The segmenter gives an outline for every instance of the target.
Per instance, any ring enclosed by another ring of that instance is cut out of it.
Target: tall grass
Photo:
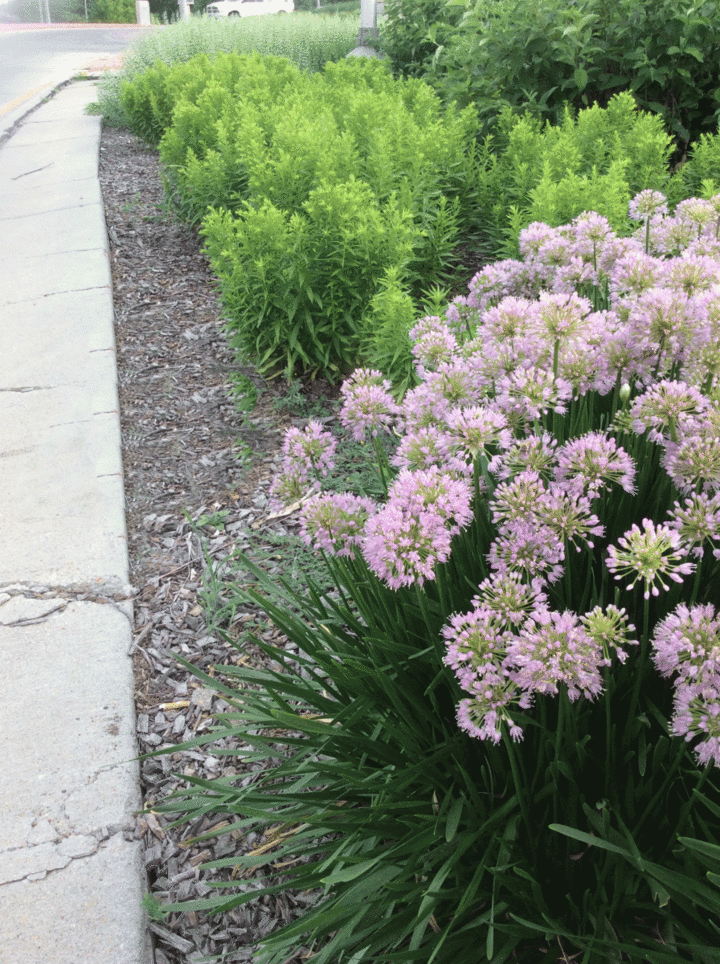
[[[326,62],[342,60],[355,46],[359,28],[359,15],[315,16],[311,13],[298,12],[287,16],[262,16],[242,18],[222,18],[198,17],[164,26],[146,34],[128,49],[123,70],[115,74],[106,74],[100,82],[98,94],[98,109],[107,123],[116,126],[125,126],[125,119],[120,100],[120,91],[124,82],[129,81],[159,61],[171,65],[182,63],[203,52],[210,58],[221,52],[254,53],[286,57],[304,70],[311,72],[321,69]]]

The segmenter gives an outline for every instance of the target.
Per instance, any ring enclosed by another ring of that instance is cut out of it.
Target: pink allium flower
[[[531,470],[537,473],[543,479],[548,480],[551,476],[556,463],[556,451],[557,441],[549,432],[544,432],[540,435],[531,434],[520,440],[516,440],[508,450],[497,454],[489,464],[489,471],[501,481],[515,476],[526,470]]]
[[[492,506],[493,520],[498,527],[513,521],[521,521],[530,520],[536,517],[537,506],[546,493],[545,485],[539,474],[532,470],[525,470],[509,481],[498,485],[495,491]]]
[[[284,464],[286,472],[290,472],[296,467],[299,472],[304,470],[306,474],[325,477],[335,464],[334,456],[337,445],[337,441],[332,434],[324,429],[320,423],[311,419],[302,431],[294,427],[287,430],[283,444]]]
[[[296,466],[276,476],[270,488],[269,506],[274,511],[282,510],[288,506],[303,499],[319,489],[319,483],[315,480],[311,480],[303,466]]]
[[[488,380],[482,373],[480,363],[474,360],[458,359],[452,362],[441,364],[436,372],[426,373],[424,381],[405,395],[403,406],[406,430],[433,425],[440,425],[444,422],[449,411],[459,405],[476,405],[485,397]]]
[[[580,479],[591,495],[596,495],[603,489],[617,483],[629,494],[635,493],[635,466],[632,459],[623,448],[618,446],[615,440],[600,432],[593,432],[579,438],[569,441],[557,450],[557,466],[555,470],[555,478],[559,481]]]
[[[491,338],[495,341],[514,340],[525,336],[530,328],[537,324],[537,302],[524,298],[510,296],[504,298],[483,314],[481,323],[483,339]]]
[[[412,515],[396,502],[391,500],[367,521],[363,543],[363,554],[372,571],[392,589],[415,584],[422,586],[426,580],[434,580],[436,566],[449,559],[451,546],[451,533],[442,516],[432,509]]]
[[[604,535],[604,529],[596,515],[591,512],[589,499],[581,494],[581,490],[574,489],[571,484],[552,483],[537,503],[534,512],[540,524],[548,527],[561,539],[569,544],[579,540],[594,549],[594,544],[589,537]],[[576,546],[576,550],[580,552],[580,546]]]
[[[661,676],[668,677],[675,673],[684,681],[697,681],[720,673],[720,619],[712,605],[695,605],[690,607],[681,603],[674,611],[657,625],[652,640],[653,660]]]
[[[415,359],[417,371],[421,378],[429,371],[436,371],[441,364],[450,363],[458,354],[458,341],[447,325],[442,323],[439,319],[432,319],[437,322],[431,330],[423,330],[420,325],[411,330],[410,337],[414,342],[412,353]]]
[[[435,467],[424,470],[416,471],[402,470],[390,486],[389,500],[398,505],[410,516],[422,513],[429,510],[438,515],[449,528],[451,535],[455,535],[473,519],[471,487],[467,481],[456,477]]]
[[[543,222],[533,222],[526,228],[521,230],[519,236],[519,247],[522,258],[527,262],[531,262],[539,257],[540,250],[548,243],[552,243],[559,237],[559,231]]]
[[[454,671],[461,687],[471,693],[477,679],[485,685],[505,684],[508,674],[503,670],[502,662],[506,654],[506,647],[512,636],[492,611],[482,608],[476,608],[466,614],[452,616],[442,632],[446,642],[446,651],[443,662]]]
[[[337,556],[346,556],[352,559],[355,555],[354,549],[362,544],[367,519],[374,513],[376,507],[372,500],[351,494],[321,494],[303,507],[300,517],[300,536],[307,545],[313,545]]]
[[[610,290],[611,302],[615,303],[619,297],[630,295],[637,296],[656,286],[664,271],[664,262],[659,258],[654,257],[638,250],[634,250],[625,254],[616,261],[610,273]]]
[[[667,217],[657,221],[651,220],[650,225],[650,249],[653,253],[657,253],[669,256],[675,256],[681,254],[698,236],[697,228],[691,221],[677,217]],[[646,229],[641,227],[639,234],[644,238]]]
[[[720,766],[720,680],[716,679],[698,684],[679,684],[676,691],[672,731],[674,735],[683,736],[688,742],[699,735],[705,738],[693,748],[699,764],[705,766],[711,765]]]
[[[523,626],[527,619],[547,608],[547,598],[540,586],[525,583],[518,572],[508,572],[506,573],[495,573],[481,582],[478,588],[478,595],[472,600],[475,606],[492,613],[502,627],[515,630]]]
[[[695,230],[697,236],[700,237],[706,227],[715,223],[717,217],[714,206],[710,201],[701,198],[693,197],[681,201],[676,207],[674,214],[674,219],[687,224]]]
[[[645,223],[648,219],[660,217],[667,215],[668,209],[665,196],[659,192],[648,189],[641,192],[632,199],[629,204],[629,217],[633,220]]]
[[[462,699],[456,709],[458,726],[472,736],[498,744],[502,738],[502,724],[506,726],[512,739],[517,742],[523,738],[523,730],[507,713],[506,707],[515,701],[515,689],[510,683],[502,687],[497,687],[481,700],[477,699]]]
[[[693,572],[695,568],[693,564],[682,561],[689,551],[682,546],[678,532],[664,525],[657,526],[650,520],[644,518],[642,532],[636,524],[618,540],[620,549],[610,545],[606,563],[616,580],[631,577],[632,581],[627,588],[631,589],[639,582],[644,583],[644,597],[658,596],[661,588],[666,591],[670,588],[664,580],[668,579],[682,584],[683,577]]]
[[[557,581],[563,574],[564,544],[549,527],[521,521],[512,521],[504,525],[502,533],[491,544],[488,559],[493,570],[499,574],[517,572],[523,575],[531,584],[540,585]]]
[[[602,648],[603,658],[609,666],[611,659],[611,653],[615,653],[621,663],[625,662],[628,654],[623,647],[627,645],[639,645],[637,640],[629,638],[629,634],[635,632],[635,627],[628,623],[626,610],[610,604],[603,610],[600,606],[596,606],[592,611],[582,616],[581,621],[588,634],[598,646]]]
[[[720,436],[713,422],[709,421],[704,426],[702,422],[686,429],[681,435],[677,442],[666,442],[662,463],[677,489],[685,494],[703,491],[710,493],[720,491]]]
[[[600,273],[594,269],[592,263],[586,262],[580,256],[573,255],[568,264],[557,268],[549,284],[551,292],[555,294],[572,294],[581,286],[600,284]]]
[[[399,410],[391,394],[391,383],[376,370],[358,369],[343,385],[341,389],[343,404],[340,415],[340,421],[349,430],[356,441],[363,441],[369,432],[374,438],[380,430],[387,432],[391,430]]]
[[[690,547],[693,555],[698,558],[703,557],[705,543],[709,543],[716,558],[720,558],[720,491],[711,497],[704,493],[696,494],[684,500],[683,505],[675,501],[668,526],[678,532],[683,545]],[[719,545],[715,546],[716,541]]]
[[[578,335],[584,327],[586,316],[593,310],[589,300],[574,293],[568,294],[559,294],[541,293],[538,303],[537,319],[539,327],[543,334],[552,341],[569,339]]]
[[[587,632],[576,613],[548,611],[538,614],[523,628],[508,647],[506,665],[516,670],[515,684],[526,692],[557,695],[559,683],[567,687],[569,700],[574,701],[581,697],[592,700],[602,691],[602,681],[599,668],[609,663],[603,657],[602,649]]]
[[[487,265],[470,281],[469,294],[466,300],[468,305],[482,311],[508,296],[531,296],[536,289],[534,268],[530,265],[516,260],[508,259]]]
[[[641,435],[646,429],[650,429],[649,437],[654,441],[662,441],[665,435],[674,436],[677,427],[688,417],[703,413],[709,406],[709,401],[699,390],[682,382],[663,380],[652,385],[633,402],[630,411],[633,421],[633,430]]]
[[[512,442],[512,435],[508,427],[507,417],[499,410],[489,405],[459,406],[451,410],[445,418],[449,436],[453,439],[454,448],[471,464],[480,452],[487,454],[488,449],[498,447],[505,450]]]
[[[630,310],[629,325],[635,336],[649,352],[656,356],[655,368],[661,364],[661,370],[666,370],[676,361],[681,360],[682,353],[688,341],[691,340],[698,320],[697,312],[702,310],[702,305],[689,300],[684,293],[665,287],[653,287],[640,296]]]
[[[567,409],[566,403],[572,396],[572,386],[563,378],[554,378],[552,371],[530,368],[519,370],[508,376],[503,376],[498,380],[496,400],[498,407],[507,412],[515,412],[530,421],[539,419],[550,410],[562,415]]]
[[[391,459],[392,464],[398,467],[413,470],[427,469],[433,466],[448,466],[451,461],[451,454],[454,448],[453,440],[448,433],[438,426],[432,426],[411,429],[404,434],[397,449]],[[456,469],[456,464],[452,460],[452,467]]]
[[[672,259],[667,265],[663,276],[662,283],[669,288],[680,291],[689,297],[702,291],[707,291],[720,282],[720,264],[716,259],[686,252],[681,258]]]

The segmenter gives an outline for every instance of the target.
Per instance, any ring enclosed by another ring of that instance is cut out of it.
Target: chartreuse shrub
[[[342,183],[353,176],[367,183],[381,202],[396,192],[403,207],[429,212],[449,202],[459,204],[459,221],[469,222],[474,166],[474,140],[477,127],[474,110],[444,109],[430,86],[418,81],[395,81],[380,61],[357,59],[329,65],[321,72],[308,76],[273,58],[243,59],[243,77],[230,87],[222,80],[207,82],[201,96],[192,88],[175,102],[172,124],[160,143],[161,157],[174,186],[178,207],[190,219],[201,217],[208,205],[231,208],[239,201],[235,185],[237,167],[247,172],[247,188],[242,200],[269,200],[288,211],[297,211],[319,181]],[[208,203],[204,166],[211,168],[218,194]]]
[[[615,231],[625,232],[630,197],[647,189],[666,192],[671,205],[700,191],[703,181],[710,179],[720,187],[720,136],[702,135],[688,162],[675,174],[669,165],[675,146],[659,115],[640,110],[629,93],[614,94],[605,109],[596,104],[575,114],[567,106],[561,123],[553,125],[526,114],[519,116],[506,109],[500,116],[493,134],[486,138],[481,148],[476,197],[481,221],[497,251],[516,255],[519,232],[536,220],[555,226],[569,222],[583,211],[592,210],[606,217]]]
[[[121,126],[129,126],[123,103],[123,91],[128,83],[134,83],[159,62],[167,66],[181,65],[204,53],[212,61],[220,53],[246,55],[256,53],[265,56],[284,57],[303,70],[312,72],[321,69],[326,62],[341,60],[355,47],[359,25],[359,15],[315,16],[309,13],[298,13],[292,16],[263,16],[243,18],[224,18],[196,17],[186,22],[178,22],[145,34],[127,49],[122,70],[116,74],[106,74],[100,81],[98,96],[99,109],[109,123]],[[162,86],[165,75],[161,73],[154,78]],[[161,89],[157,96],[166,96]]]
[[[469,4],[456,29],[449,34],[443,21],[427,32],[430,40],[437,33],[436,53],[423,75],[445,96],[462,104],[474,102],[481,116],[492,120],[503,106],[532,112],[559,122],[567,101],[577,109],[598,102],[603,107],[618,90],[630,90],[642,108],[660,114],[674,134],[685,144],[716,126],[720,102],[716,67],[720,54],[720,3],[716,0],[616,0],[578,0],[570,5],[564,0],[478,0]],[[413,0],[397,0],[402,17],[413,23]],[[425,63],[426,55],[421,48],[420,56]]]
[[[565,961],[709,964],[720,960],[720,457],[720,197],[686,200],[669,216],[662,194],[647,190],[632,200],[636,233],[623,239],[597,214],[583,214],[568,226],[533,225],[521,234],[522,260],[491,264],[474,279],[469,294],[416,324],[411,333],[418,382],[398,401],[377,371],[358,369],[343,387],[342,425],[377,451],[377,479],[361,493],[319,491],[343,441],[316,421],[289,430],[273,497],[281,504],[306,496],[300,532],[323,560],[335,589],[294,592],[243,558],[234,590],[237,601],[257,604],[301,651],[291,659],[281,645],[258,644],[281,670],[220,667],[225,683],[196,671],[229,705],[213,732],[195,741],[237,758],[240,769],[272,757],[273,767],[215,781],[194,779],[158,808],[188,821],[210,813],[226,817],[225,835],[265,829],[266,843],[207,865],[229,870],[207,898],[166,909],[223,911],[288,888],[318,896],[312,907],[253,951],[259,964],[282,964],[306,947],[319,964],[348,962],[450,964]]]
[[[290,378],[299,370],[309,373],[321,372],[333,380],[353,368],[359,347],[361,319],[373,292],[377,290],[387,271],[410,256],[413,231],[410,215],[400,210],[394,200],[380,207],[367,184],[352,179],[340,184],[322,183],[312,190],[299,212],[288,213],[267,200],[255,207],[248,203],[236,214],[223,210],[212,210],[203,223],[207,254],[218,277],[231,344],[242,358],[250,358],[262,372],[285,371]]]
[[[370,310],[383,340],[378,303],[370,304],[393,268],[393,286],[401,285],[404,296],[418,298],[451,269],[453,248],[473,218],[476,121],[474,111],[444,108],[431,88],[419,80],[396,81],[379,61],[357,60],[327,65],[323,71],[309,76],[281,59],[255,56],[184,65],[177,74],[189,92],[174,99],[170,124],[159,142],[167,188],[177,211],[190,222],[200,221],[213,267],[217,273],[235,347],[264,371],[319,372],[334,379],[357,362],[365,314]],[[147,97],[141,83],[127,86],[126,101],[138,98],[142,115],[168,112]],[[373,354],[372,335],[362,339]],[[170,78],[165,89],[177,90]],[[402,349],[407,357],[406,330]]]

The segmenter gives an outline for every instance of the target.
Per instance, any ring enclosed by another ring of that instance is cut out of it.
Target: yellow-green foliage
[[[98,99],[99,109],[108,123],[124,126],[129,124],[122,106],[122,93],[128,82],[136,81],[159,63],[169,67],[185,64],[202,53],[213,60],[220,54],[254,54],[282,57],[308,72],[319,70],[328,62],[342,59],[355,47],[359,26],[359,16],[348,15],[324,16],[297,12],[291,16],[265,16],[234,18],[193,17],[190,21],[180,22],[146,33],[128,48],[122,72],[107,74],[101,79]]]
[[[507,253],[514,251],[518,231],[534,220],[543,220],[555,226],[566,223],[585,210],[594,210],[606,216],[617,230],[621,230],[626,219],[628,199],[643,189],[666,190],[670,179],[669,160],[675,146],[659,115],[638,110],[632,96],[627,92],[614,95],[605,109],[595,105],[574,115],[567,106],[561,124],[554,126],[527,115],[517,116],[507,109],[501,116],[496,133],[484,142],[483,167],[479,177],[478,197],[483,218],[496,245]]]

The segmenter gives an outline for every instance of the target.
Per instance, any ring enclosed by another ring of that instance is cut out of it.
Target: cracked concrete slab
[[[0,305],[31,302],[37,298],[58,293],[82,292],[94,289],[109,289],[109,264],[107,251],[90,248],[82,251],[63,251],[41,259],[31,254],[14,260],[14,269],[10,276],[6,273],[0,274]]]
[[[29,598],[22,595],[9,597],[5,602],[0,596],[0,626],[10,626],[33,622],[46,618],[53,613],[66,607],[67,600]]]
[[[3,323],[0,327],[0,356],[4,361],[0,368],[0,388],[37,387],[39,391],[51,385],[83,383],[88,377],[88,364],[97,376],[96,381],[100,380],[115,385],[114,350],[115,346],[112,324],[111,300],[109,290],[85,291],[80,299],[75,292],[55,295],[4,307],[2,311]],[[95,367],[103,355],[108,359],[106,368],[101,371]],[[62,341],[63,351],[58,353],[57,346]]]
[[[132,703],[132,667],[127,655],[131,641],[131,629],[126,616],[109,603],[71,602],[48,619],[32,625],[0,626],[0,655],[4,666],[12,667],[12,700],[0,700],[0,730],[3,734],[4,758],[0,802],[0,853],[26,846],[33,821],[47,820],[60,835],[90,834],[102,827],[129,825],[139,804],[134,723],[127,710]]]
[[[68,178],[76,180],[90,177],[97,174],[97,151],[99,147],[100,129],[100,118],[97,116],[94,133],[83,138],[62,140],[62,155],[59,151],[40,150],[38,144],[28,144],[16,146],[13,137],[6,143],[0,152],[0,182],[22,182],[18,187],[24,190],[31,190],[37,185],[46,186],[51,183],[62,182]],[[48,135],[43,146],[52,138],[53,143],[56,138]]]
[[[133,837],[134,814],[140,804],[131,661],[132,594],[128,574],[110,267],[97,171],[100,119],[84,115],[84,105],[96,97],[90,84],[65,87],[0,146],[0,487],[0,647],[5,685],[0,708],[4,774],[0,784],[0,964],[149,964],[151,954],[141,901],[145,880],[140,845]]]
[[[151,959],[142,918],[141,897],[141,856],[138,843],[125,841],[122,834],[116,834],[104,842],[91,856],[74,859],[64,857],[64,866],[32,880],[27,878],[0,887],[0,964],[141,964]]]

